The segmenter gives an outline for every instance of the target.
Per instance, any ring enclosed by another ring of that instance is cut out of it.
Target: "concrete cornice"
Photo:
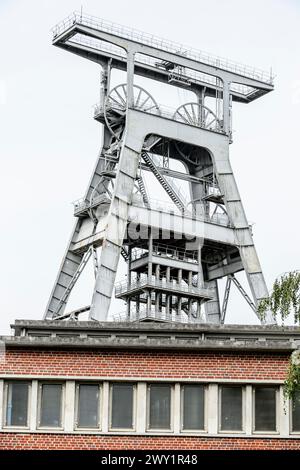
[[[167,338],[158,336],[155,338],[143,337],[134,338],[124,335],[124,337],[92,338],[82,338],[69,336],[71,338],[49,337],[34,337],[30,336],[20,337],[0,337],[0,339],[7,347],[22,348],[38,348],[71,349],[124,349],[128,350],[137,349],[145,349],[149,350],[153,349],[166,350],[218,350],[249,351],[290,352],[298,348],[297,342],[287,340],[277,341],[268,340],[264,341],[251,341],[235,339],[236,340],[205,339],[179,338]]]
[[[18,320],[11,326],[15,331],[15,336],[2,336],[0,340],[9,348],[51,348],[68,349],[72,348],[97,349],[131,349],[188,350],[214,350],[288,352],[292,351],[300,346],[300,327],[261,326],[253,325],[177,324],[148,322],[142,323],[131,323],[67,321],[50,321]]]
[[[136,331],[140,332],[144,331],[161,332],[187,332],[200,333],[204,332],[223,333],[232,333],[260,335],[271,334],[288,336],[293,335],[300,337],[300,326],[257,325],[240,325],[236,324],[220,325],[212,323],[210,324],[194,324],[174,323],[152,322],[107,322],[85,321],[78,321],[30,320],[17,320],[10,326],[15,330],[15,334],[18,335],[21,329],[32,330],[64,330],[68,331],[77,330],[82,331],[86,330],[91,331],[125,331],[132,332]]]

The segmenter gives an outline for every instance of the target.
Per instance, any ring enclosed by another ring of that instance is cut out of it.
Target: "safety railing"
[[[233,227],[229,219],[227,214],[221,213],[223,214],[217,213],[210,216],[204,214],[202,210],[196,211],[197,208],[187,209],[182,214],[175,205],[170,202],[154,199],[149,199],[150,209],[155,210],[161,212],[165,214],[175,215],[179,215],[183,217],[210,223],[227,227]],[[139,201],[133,201],[132,205],[138,207],[143,207]]]
[[[213,289],[202,284],[201,286],[197,287],[193,285],[189,285],[183,281],[180,281],[176,278],[171,278],[170,280],[166,280],[166,278],[159,279],[154,276],[141,276],[140,279],[133,279],[130,281],[125,280],[120,282],[116,284],[115,289],[115,295],[117,296],[125,293],[131,291],[141,288],[146,287],[150,287],[177,292],[189,294],[199,295],[210,298],[212,295]]]
[[[132,262],[133,261],[134,261],[142,258],[148,256],[148,250],[141,248],[133,248],[131,255]]]
[[[100,115],[98,114],[103,114],[104,112],[104,108],[102,103],[97,103],[92,106],[93,110],[94,119],[95,117],[96,119],[96,117]]]
[[[196,251],[188,251],[183,249],[171,247],[171,246],[159,244],[153,244],[152,250],[155,255],[179,260],[194,263],[198,263],[198,255]],[[148,255],[148,250],[141,248],[134,248],[132,251],[132,260],[140,259]]]
[[[56,25],[52,30],[55,38],[76,23],[80,24],[127,39],[164,51],[172,53],[202,63],[246,77],[258,80],[267,83],[272,83],[273,78],[271,73],[218,56],[214,55],[174,42],[131,28],[92,16],[84,14],[75,11],[75,12]]]
[[[182,214],[176,206],[170,202],[153,199],[149,200],[150,209],[159,211],[166,214],[173,215],[178,215],[197,220],[215,224],[227,227],[232,227],[227,214],[221,213],[223,214],[218,213],[211,216],[207,216],[203,214],[196,213],[194,209],[192,210],[187,210]],[[107,195],[102,194],[94,197],[92,203],[83,198],[73,202],[75,216],[91,208],[95,207],[101,203],[108,202]],[[135,200],[131,202],[133,206],[138,207],[145,208],[139,200]]]
[[[74,210],[74,214],[76,217],[76,215],[96,206],[102,203],[107,201],[107,199],[108,199],[106,194],[100,194],[100,195],[93,197],[93,201],[88,201],[84,198],[77,200],[73,202]]]
[[[161,212],[173,214],[173,213],[178,214],[182,214],[182,212],[176,207],[174,203],[157,199],[151,198],[149,201],[150,209],[156,210]],[[192,212],[189,210],[187,210],[183,213],[188,217],[192,217]],[[135,201],[132,205],[136,205]]]
[[[75,44],[102,52],[105,54],[117,56],[121,60],[126,60],[126,51],[122,48],[108,43],[99,39],[93,38],[77,33],[66,42],[69,44]],[[212,85],[214,88],[222,90],[222,84],[217,84],[216,80],[218,80],[216,77],[184,67],[179,74],[174,74],[179,78],[188,82],[192,81],[199,84],[199,85],[204,83]],[[135,63],[157,68],[165,69],[163,62],[160,62],[153,58],[144,54],[137,53],[135,56]],[[247,96],[253,92],[256,88],[236,83],[231,83],[230,87],[231,91],[235,92],[241,95]],[[172,73],[170,75],[171,78]]]
[[[192,121],[188,121],[181,116],[180,113],[176,113],[176,108],[160,104],[158,104],[159,115],[156,106],[146,111],[141,109],[137,106],[133,106],[132,108],[144,113],[158,115],[161,117],[185,124],[215,132],[219,133],[224,134],[224,131],[221,126],[219,120],[215,120],[208,128],[201,120]],[[104,108],[103,103],[97,103],[93,105],[93,115],[95,119],[98,118],[99,115],[104,113]],[[124,112],[124,107],[117,103],[113,103],[113,105],[106,105],[106,112],[111,111]]]
[[[112,316],[113,321],[118,322],[136,322],[146,320],[160,321],[164,322],[187,323],[203,323],[203,319],[192,315],[188,315],[183,313],[178,314],[173,311],[168,313],[164,310],[158,310],[153,307],[149,308],[145,306],[140,306],[139,311],[130,311],[129,316],[127,311],[123,311]]]

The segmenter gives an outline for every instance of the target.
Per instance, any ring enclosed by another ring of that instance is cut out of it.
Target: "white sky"
[[[97,65],[52,46],[50,28],[73,11],[80,8],[81,2],[67,0],[0,0],[0,150],[1,164],[0,179],[2,227],[1,231],[0,306],[0,334],[9,333],[9,324],[16,319],[41,319],[64,251],[73,225],[72,202],[83,195],[100,146],[100,126],[92,118],[92,106],[99,97],[99,70]],[[254,223],[255,242],[269,288],[278,274],[300,268],[299,243],[299,139],[300,71],[299,38],[300,2],[296,0],[209,0],[150,0],[115,0],[111,3],[100,0],[82,0],[83,12],[130,26],[222,56],[267,70],[271,65],[276,76],[275,91],[248,105],[233,105],[234,144],[230,147],[232,164],[249,221]],[[233,294],[229,307],[228,322],[251,323],[256,320],[244,300]],[[83,280],[81,290],[72,301],[78,307],[89,303],[92,285],[89,272]],[[164,103],[165,93],[157,87],[154,94],[158,102]],[[181,101],[184,97],[184,91],[177,94]]]

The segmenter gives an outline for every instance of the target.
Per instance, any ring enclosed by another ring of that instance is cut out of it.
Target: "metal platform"
[[[204,52],[185,45],[164,39],[132,28],[78,12],[74,12],[56,25],[53,29],[53,44],[57,46],[97,62],[101,59],[112,59],[112,65],[122,70],[126,70],[126,54],[125,47],[131,43],[140,45],[136,61],[137,67],[136,74],[147,76],[175,85],[180,81],[180,85],[189,88],[193,86],[207,86],[207,92],[214,96],[218,86],[214,77],[217,71],[226,72],[233,84],[231,88],[233,100],[249,102],[273,89],[273,77],[271,72],[267,72],[256,68]],[[206,66],[205,73],[192,67],[193,62]],[[181,67],[181,73],[176,73],[176,68]],[[125,40],[124,42],[118,41],[117,38]]]

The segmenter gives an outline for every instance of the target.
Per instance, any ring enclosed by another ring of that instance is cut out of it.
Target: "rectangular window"
[[[171,429],[171,386],[166,384],[154,384],[149,386],[149,429]]]
[[[238,386],[222,386],[220,389],[220,427],[221,431],[243,431],[243,388]]]
[[[100,388],[98,384],[77,384],[77,427],[84,428],[99,428],[100,392]]]
[[[254,395],[255,399],[254,419],[255,423],[254,430],[257,431],[276,431],[277,424],[276,423],[276,404],[277,388],[273,387],[256,387]]]
[[[300,432],[300,392],[297,392],[292,402],[292,408],[291,412],[292,416],[292,432]]]
[[[44,427],[62,427],[62,394],[63,388],[62,384],[41,384],[40,387],[40,401],[39,426]]]
[[[133,422],[134,418],[133,413],[134,391],[134,387],[132,384],[122,383],[116,383],[111,386],[111,429],[133,429]]]
[[[6,407],[5,426],[13,426],[28,427],[28,413],[29,393],[29,389],[30,385],[29,382],[10,382],[6,384]]]
[[[183,385],[182,390],[182,399],[183,411],[182,428],[185,430],[204,430],[204,401],[205,389],[203,385],[189,384],[187,385]]]

